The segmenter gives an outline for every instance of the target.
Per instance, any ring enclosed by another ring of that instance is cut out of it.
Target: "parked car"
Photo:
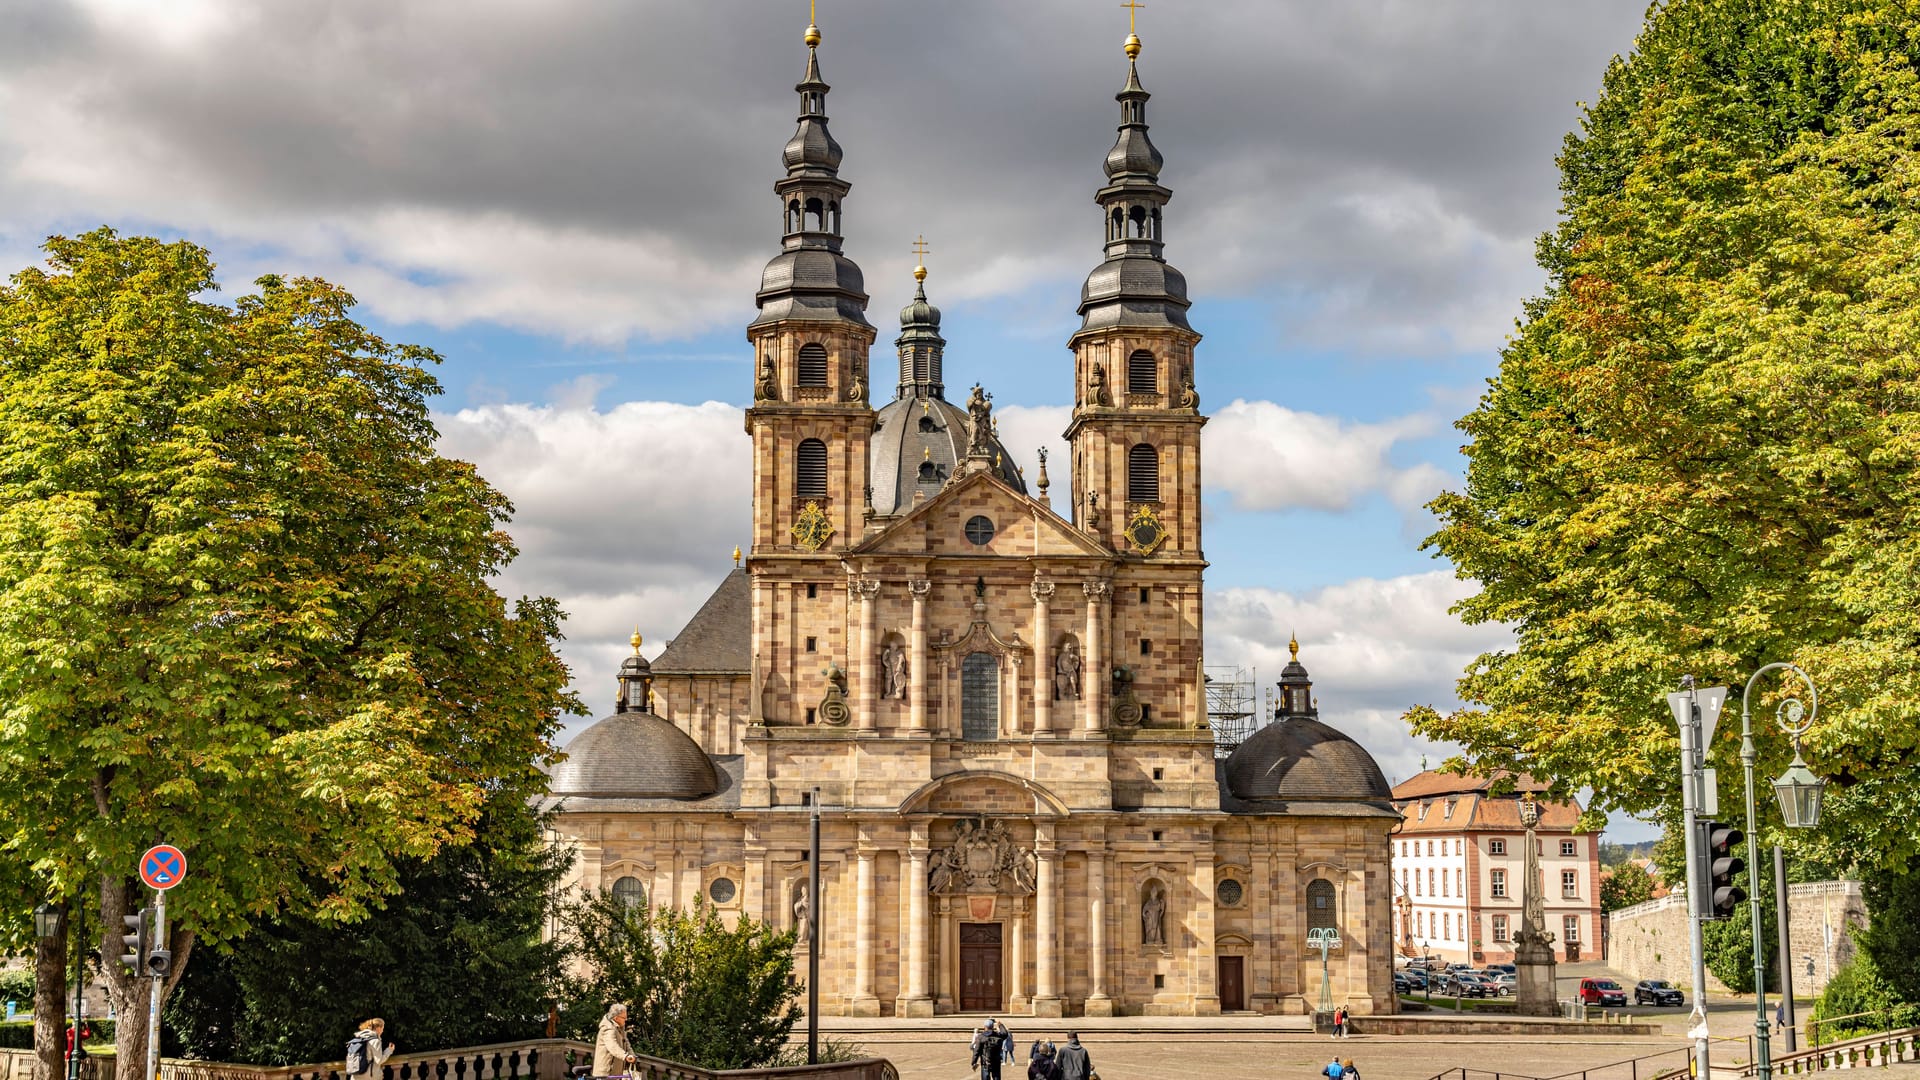
[[[1517,965],[1510,963],[1497,963],[1486,965],[1485,971],[1490,972],[1498,972],[1510,975],[1517,976]]]
[[[1412,990],[1417,992],[1427,990],[1430,984],[1430,979],[1426,972],[1416,969],[1410,969],[1400,974],[1409,982]]]
[[[1411,981],[1404,972],[1395,971],[1392,976],[1394,989],[1397,994],[1409,994],[1413,992],[1413,986]]]
[[[1666,980],[1643,980],[1637,983],[1634,989],[1634,1001],[1635,1005],[1648,1004],[1659,1006],[1684,1006],[1684,997],[1682,991]]]
[[[1610,978],[1591,977],[1582,979],[1579,985],[1578,996],[1580,1001],[1589,1005],[1599,1005],[1603,1007],[1624,1007],[1627,1003],[1625,992],[1616,981]]]
[[[1517,976],[1506,972],[1501,972],[1491,978],[1498,994],[1502,996],[1510,996],[1516,992]]]
[[[1453,973],[1448,984],[1447,993],[1453,996],[1483,998],[1496,996],[1497,991],[1493,984],[1481,976],[1469,971]]]

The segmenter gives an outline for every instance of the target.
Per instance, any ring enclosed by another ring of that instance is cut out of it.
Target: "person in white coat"
[[[626,1030],[628,1007],[623,1003],[613,1003],[601,1022],[594,1052],[593,1075],[599,1077],[627,1074],[634,1060]]]

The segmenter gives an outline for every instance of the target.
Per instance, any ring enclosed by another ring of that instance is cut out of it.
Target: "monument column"
[[[1101,580],[1085,582],[1084,589],[1087,598],[1085,663],[1082,680],[1082,697],[1084,704],[1084,730],[1090,733],[1105,730],[1105,700],[1111,679],[1111,667],[1107,654],[1106,631],[1106,604],[1111,592],[1111,582]]]
[[[932,583],[927,580],[909,581],[908,586],[912,601],[910,640],[909,689],[909,729],[915,731],[927,731],[927,702],[928,690],[927,667],[927,603]]]
[[[874,852],[866,832],[862,829],[856,854],[856,945],[853,995],[849,1008],[850,1014],[856,1016],[879,1016],[879,1003],[874,992],[874,955],[876,947],[875,918]]]
[[[1107,848],[1105,840],[1101,839],[1087,846],[1088,883],[1089,971],[1090,991],[1084,1006],[1085,1016],[1110,1016],[1114,1014],[1114,1006],[1105,988],[1107,955],[1106,934],[1107,908],[1106,904]]]
[[[1032,1003],[1032,1014],[1037,1017],[1059,1017],[1065,1015],[1058,988],[1059,933],[1056,902],[1058,850],[1054,840],[1054,826],[1050,821],[1036,824],[1035,856],[1038,864],[1036,878],[1035,991]]]
[[[896,1006],[896,1015],[928,1018],[934,1014],[928,990],[928,941],[930,932],[928,902],[928,826],[924,821],[911,824],[908,853],[909,901],[907,936],[907,962],[905,976],[905,996]]]
[[[873,580],[855,579],[851,582],[859,600],[859,640],[860,658],[858,664],[853,666],[859,680],[856,702],[856,726],[858,730],[870,731],[876,728],[876,704],[881,673],[876,650],[876,629],[875,602],[882,583]]]
[[[1037,579],[1031,585],[1031,594],[1035,603],[1034,628],[1034,734],[1039,735],[1052,735],[1052,695],[1053,661],[1051,653],[1050,602],[1056,588],[1054,583]]]

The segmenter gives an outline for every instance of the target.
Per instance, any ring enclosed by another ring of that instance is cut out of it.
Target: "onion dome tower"
[[[969,454],[968,412],[944,399],[943,351],[946,343],[940,332],[941,312],[926,296],[927,267],[919,264],[913,272],[917,283],[914,298],[900,312],[901,334],[896,340],[899,359],[899,382],[895,399],[877,411],[871,447],[872,504],[876,517],[885,518],[908,512],[917,501],[937,493]],[[995,434],[990,443],[991,471],[1004,483],[1025,494],[1024,478]]]
[[[650,663],[640,654],[641,638],[637,632],[631,637],[634,653],[622,661],[614,713],[581,731],[565,746],[566,759],[553,767],[549,776],[549,792],[557,798],[694,800],[709,797],[721,789],[721,780],[713,763],[691,736],[650,710],[653,678]]]
[[[745,424],[755,443],[754,554],[828,554],[858,539],[863,528],[868,440],[873,418],[868,402],[868,352],[877,334],[864,315],[867,300],[860,268],[842,252],[842,213],[851,185],[838,174],[844,152],[829,130],[826,101],[830,88],[821,75],[818,50],[822,37],[818,26],[809,24],[804,38],[809,51],[803,78],[795,87],[801,101],[796,128],[781,154],[786,174],[773,185],[782,213],[781,249],[766,265],[756,297],[758,313],[746,330],[754,349],[753,399]]]
[[[1073,520],[1116,549],[1145,558],[1200,562],[1200,430],[1204,424],[1195,383],[1193,348],[1201,338],[1188,324],[1186,278],[1163,258],[1165,209],[1173,193],[1158,180],[1164,159],[1150,139],[1145,109],[1150,96],[1139,79],[1140,38],[1130,33],[1124,47],[1129,63],[1125,84],[1116,97],[1122,109],[1117,138],[1104,163],[1107,183],[1094,194],[1104,222],[1104,258],[1086,278],[1078,310],[1083,323],[1067,342],[1075,357],[1075,409],[1066,435],[1073,448]]]

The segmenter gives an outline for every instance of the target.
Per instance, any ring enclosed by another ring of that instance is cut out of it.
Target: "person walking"
[[[1347,1011],[1345,1004],[1336,1007],[1333,1014],[1332,1033],[1332,1038],[1342,1038],[1346,1035]]]
[[[1342,1080],[1360,1080],[1360,1075],[1359,1071],[1351,1058],[1346,1058],[1341,1063],[1341,1074]]]
[[[1060,1080],[1059,1064],[1053,1044],[1049,1041],[1043,1042],[1037,1040],[1028,1069],[1028,1080]]]
[[[349,1041],[347,1053],[347,1073],[354,1080],[384,1080],[384,1062],[394,1053],[394,1046],[390,1043],[383,1044],[384,1020],[376,1017],[366,1020]]]
[[[1344,1074],[1342,1062],[1337,1053],[1321,1071],[1323,1076],[1330,1080],[1341,1080]]]
[[[972,1067],[978,1070],[980,1080],[1001,1080],[1001,1068],[1005,1045],[994,1021],[990,1019],[975,1031],[971,1044]]]
[[[1069,1032],[1067,1044],[1056,1051],[1056,1056],[1058,1063],[1058,1080],[1089,1080],[1093,1073],[1093,1069],[1088,1052],[1080,1043],[1077,1032]]]
[[[1006,1024],[1002,1021],[994,1020],[996,1031],[1002,1043],[1002,1062],[1010,1062],[1015,1059],[1016,1051],[1016,1044],[1014,1038]]]
[[[600,1077],[627,1074],[635,1059],[626,1032],[628,1009],[627,1004],[616,1002],[611,1005],[600,1024],[594,1051],[593,1074]]]

